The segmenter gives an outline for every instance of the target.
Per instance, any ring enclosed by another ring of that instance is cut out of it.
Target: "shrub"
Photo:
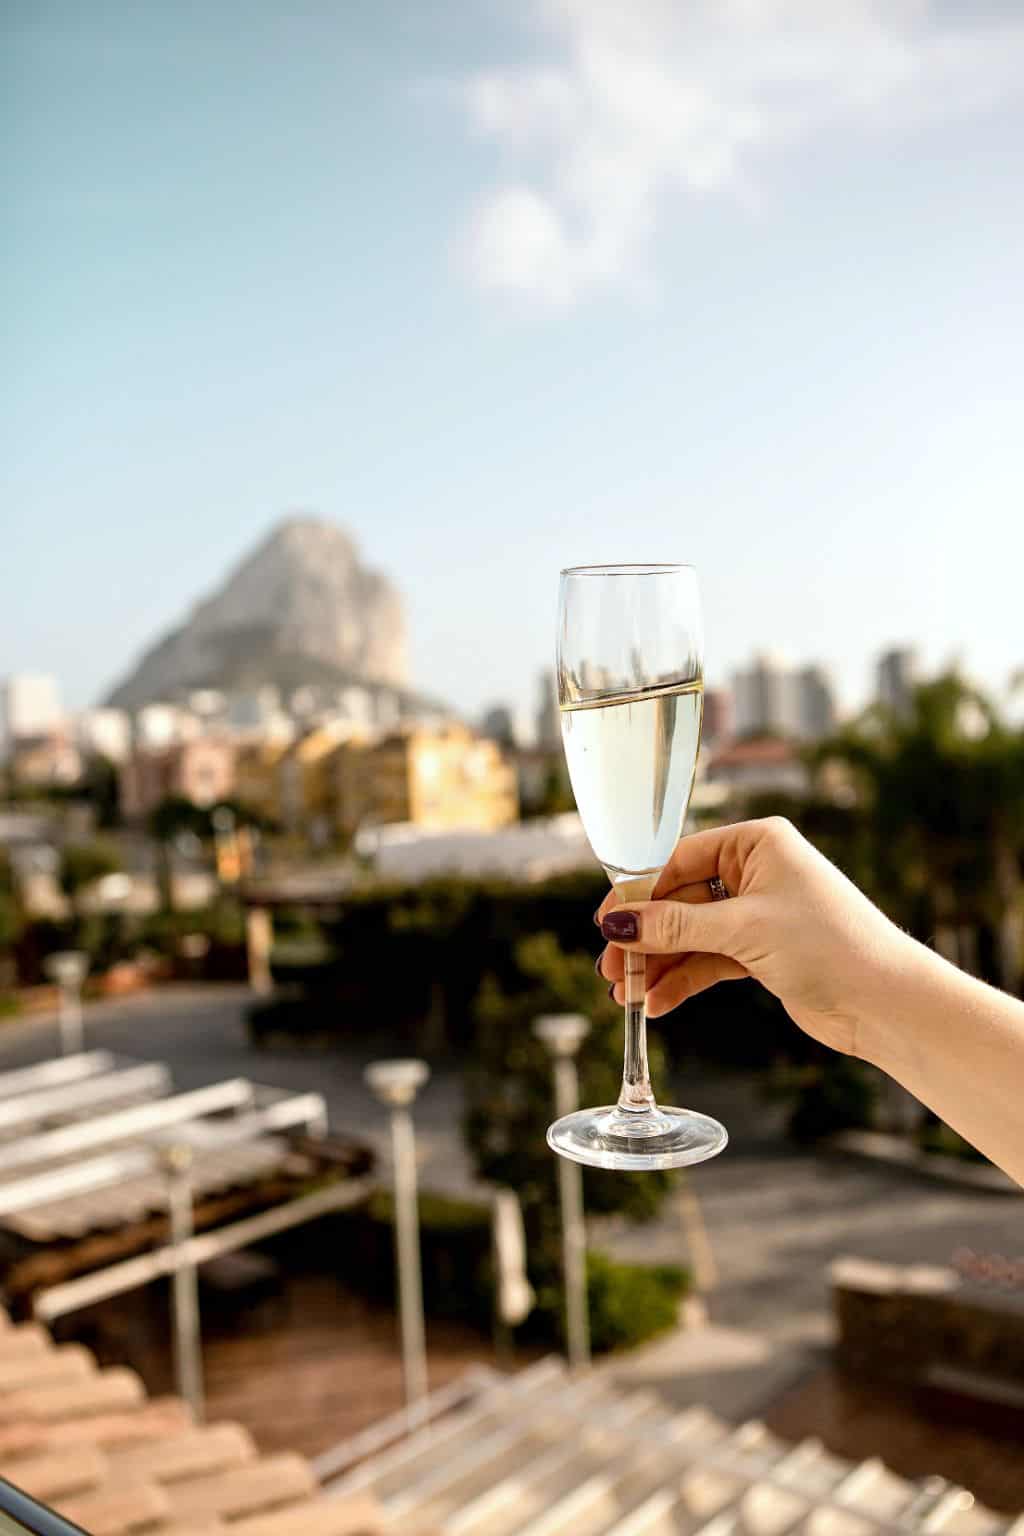
[[[92,841],[65,845],[61,855],[59,877],[62,890],[74,904],[80,893],[107,875],[120,871],[122,867],[120,852],[115,844],[100,838]]]
[[[485,978],[476,1002],[476,1033],[465,1074],[467,1144],[481,1178],[516,1189],[522,1203],[529,1233],[536,1241],[557,1219],[556,1162],[545,1142],[545,1131],[553,1116],[551,1059],[546,1049],[532,1034],[533,1020],[545,1013],[582,1012],[592,1026],[578,1057],[581,1103],[614,1104],[622,1080],[623,1010],[608,998],[605,985],[595,977],[592,958],[584,953],[564,953],[552,933],[538,933],[517,943],[514,950],[515,972],[504,988],[494,976]],[[586,1204],[591,1211],[622,1211],[639,1220],[653,1216],[675,1179],[665,1171],[626,1174],[584,1169]],[[651,1065],[655,1080],[664,1080],[664,1062],[658,1039],[651,1039]]]
[[[680,1301],[688,1288],[688,1274],[682,1267],[670,1265],[646,1266],[617,1262],[598,1252],[590,1252],[586,1260],[592,1348],[595,1353],[634,1346],[677,1325]]]
[[[487,1333],[493,1327],[493,1280],[490,1206],[423,1192],[419,1201],[424,1308],[429,1317],[462,1321]],[[586,1257],[592,1350],[596,1353],[633,1345],[675,1325],[680,1300],[689,1285],[686,1271],[672,1266],[646,1267],[619,1263],[593,1251]],[[395,1269],[392,1197],[381,1191],[360,1208],[334,1217],[339,1276],[347,1286],[378,1301],[395,1304]],[[549,1346],[563,1343],[563,1311],[560,1270],[551,1259],[537,1271],[531,1254],[531,1278],[538,1296],[534,1310],[516,1333],[523,1341]]]
[[[135,947],[131,937],[131,923],[120,913],[90,913],[71,922],[69,947],[88,953],[90,973],[102,972],[131,956]]]
[[[782,1073],[777,1076],[771,1090],[776,1096],[790,1098],[793,1102],[787,1126],[790,1137],[799,1142],[808,1143],[843,1130],[868,1127],[873,1123],[876,1094],[875,1085],[858,1062],[847,1056],[831,1056],[814,1065]]]
[[[486,1332],[492,1324],[491,1230],[489,1206],[424,1192],[419,1195],[420,1246],[425,1310],[432,1317],[461,1320]],[[396,1303],[396,1287],[392,1197],[389,1191],[379,1191],[364,1205],[337,1218],[346,1239],[340,1246],[339,1274],[350,1287],[378,1301]]]
[[[592,914],[607,891],[607,881],[596,871],[566,874],[530,884],[456,878],[431,880],[415,887],[376,886],[348,894],[339,917],[325,923],[325,934],[338,960],[307,979],[310,993],[329,993],[339,1001],[337,1029],[379,1010],[379,975],[388,975],[387,1023],[397,1039],[433,1055],[464,1052],[476,1043],[480,992],[488,976],[504,995],[523,987],[516,946],[541,932],[551,934],[562,950],[596,953],[601,941],[592,924]],[[663,1037],[672,1060],[700,1059],[731,1066],[768,1067],[782,1054],[796,1061],[812,1059],[815,1046],[795,1027],[778,1001],[754,981],[743,981],[715,988],[686,1002],[685,1031],[670,1024]],[[596,983],[591,982],[588,997],[598,996]]]
[[[0,849],[0,949],[12,947],[19,935],[23,925],[23,918],[18,901],[14,876],[9,859],[4,851]]]
[[[945,1123],[933,1118],[925,1122],[919,1129],[917,1138],[920,1149],[925,1152],[935,1153],[965,1161],[986,1164],[990,1161],[971,1144]]]
[[[208,980],[229,980],[244,979],[247,973],[245,946],[245,912],[240,903],[231,896],[223,895],[206,908],[185,910],[163,909],[146,917],[133,931],[133,939],[138,946],[156,952],[177,968],[181,965],[181,941],[187,934],[200,933],[209,938],[211,946],[201,962],[202,975]]]
[[[272,997],[250,1005],[246,1012],[247,1029],[252,1046],[266,1050],[279,1042],[291,1047],[298,1045],[326,1046],[337,1033],[338,1003],[331,998],[319,996],[310,997],[300,988],[286,986],[276,990]]]
[[[378,976],[386,972],[389,979],[388,1012],[393,1028],[414,1038],[429,1024],[438,1050],[463,1051],[474,1039],[477,996],[486,975],[493,975],[502,987],[518,983],[519,973],[514,951],[518,942],[544,930],[553,933],[562,946],[577,947],[592,933],[591,915],[607,889],[606,881],[598,873],[564,876],[534,885],[446,877],[413,887],[377,887],[348,896],[341,917],[325,928],[340,963],[319,979],[325,988],[333,989],[357,1018],[378,1007]]]

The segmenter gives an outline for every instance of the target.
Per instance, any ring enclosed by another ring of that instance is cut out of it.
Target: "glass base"
[[[721,1153],[729,1141],[725,1128],[713,1118],[690,1110],[664,1106],[642,1111],[625,1111],[614,1105],[574,1112],[553,1123],[547,1131],[547,1143],[557,1154],[588,1166],[627,1171],[645,1171],[687,1166],[701,1162]]]

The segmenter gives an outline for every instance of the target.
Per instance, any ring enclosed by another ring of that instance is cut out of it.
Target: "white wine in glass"
[[[703,647],[699,598],[694,568],[683,565],[624,565],[574,568],[562,572],[558,640],[558,687],[563,739],[575,800],[590,842],[622,902],[648,900],[681,834],[691,795],[699,747],[703,704]],[[625,1055],[623,1085],[617,1105],[568,1114],[548,1128],[548,1143],[558,1154],[595,1166],[632,1171],[691,1165],[717,1154],[727,1143],[727,1132],[716,1120],[693,1111],[657,1105],[651,1088],[647,1060],[644,955],[625,952]]]

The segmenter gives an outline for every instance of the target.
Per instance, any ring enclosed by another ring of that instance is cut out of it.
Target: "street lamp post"
[[[88,970],[88,956],[84,951],[59,951],[50,956],[46,964],[47,975],[59,988],[58,1015],[62,1055],[76,1054],[83,1050],[84,1030],[81,997],[81,989]]]
[[[405,1398],[411,1426],[415,1421],[414,1406],[428,1391],[418,1217],[415,1137],[410,1107],[417,1093],[429,1078],[428,1064],[414,1058],[374,1062],[365,1069],[365,1079],[378,1100],[390,1110],[394,1187],[394,1213],[399,1315]]]
[[[575,1368],[587,1366],[590,1360],[589,1323],[586,1282],[586,1246],[581,1167],[576,1163],[560,1156],[558,1163],[563,1249],[563,1276],[565,1296],[567,1354],[570,1366]],[[578,1109],[578,1077],[575,1057],[590,1028],[589,1020],[578,1014],[541,1015],[533,1024],[534,1034],[544,1043],[553,1059],[555,1109],[558,1119]]]
[[[273,981],[270,966],[270,958],[273,942],[273,922],[271,909],[263,907],[248,907],[246,915],[246,934],[247,966],[249,985],[253,992],[261,996],[269,995],[273,990]]]
[[[204,1397],[197,1269],[194,1263],[185,1265],[181,1262],[183,1249],[193,1235],[192,1186],[191,1175],[193,1156],[192,1147],[183,1142],[171,1144],[163,1150],[162,1165],[166,1176],[170,1239],[176,1258],[172,1282],[172,1291],[174,1354],[177,1390],[191,1408],[197,1422],[203,1421]]]

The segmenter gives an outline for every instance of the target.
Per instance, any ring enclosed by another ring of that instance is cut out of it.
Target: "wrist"
[[[858,1058],[903,1081],[918,1072],[924,1043],[920,1036],[922,1003],[934,982],[934,970],[948,968],[940,958],[894,925],[881,951],[862,973],[863,986],[855,1008],[855,1053]]]

